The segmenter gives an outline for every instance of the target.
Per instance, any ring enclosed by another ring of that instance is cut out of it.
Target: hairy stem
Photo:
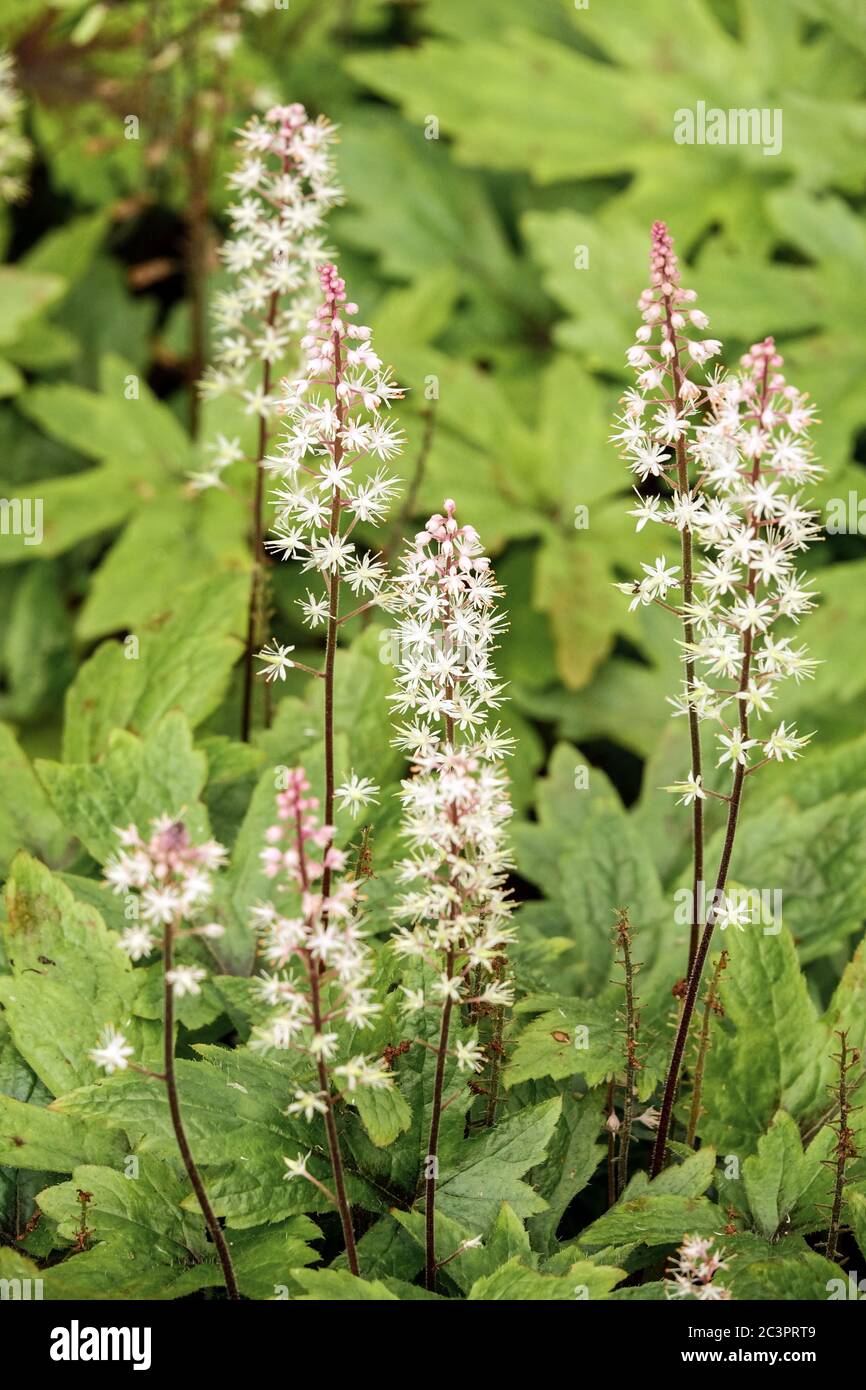
[[[486,1109],[482,1127],[491,1128],[495,1122],[499,1096],[499,1088],[502,1066],[504,1018],[505,1010],[503,1005],[497,1005],[494,1011],[494,1019],[488,1046],[491,1054],[491,1062]],[[498,958],[494,967],[494,978],[500,982],[504,973],[504,958]]]
[[[839,1065],[839,1078],[837,1092],[837,1139],[834,1158],[830,1164],[834,1169],[834,1193],[826,1246],[826,1258],[833,1262],[837,1258],[846,1175],[846,1165],[850,1159],[857,1157],[854,1134],[848,1123],[852,1108],[848,1073],[859,1059],[859,1050],[849,1049],[847,1043],[847,1031],[839,1031],[840,1051],[835,1058]]]
[[[437,1264],[435,1250],[435,1202],[438,1177],[438,1146],[441,1114],[444,1107],[442,1098],[446,1058],[448,1050],[453,1002],[449,993],[444,1001],[440,1028],[426,1163],[425,1202],[425,1240],[426,1252],[425,1285],[428,1291],[435,1292]],[[453,921],[461,907],[461,891],[458,877],[452,872],[450,881],[453,894],[450,907],[450,917]],[[452,942],[445,954],[444,966],[446,978],[450,981],[454,975],[457,947]],[[452,714],[445,714],[445,743],[450,750],[455,746],[455,722]],[[442,630],[444,639],[443,646],[446,655],[451,649],[449,623],[452,613],[450,602],[446,601],[446,618]],[[456,803],[449,806],[449,819],[455,828],[459,820]],[[445,695],[448,702],[452,701],[454,692],[450,681],[445,682]]]
[[[192,1155],[182,1121],[176,1081],[174,1050],[174,989],[168,978],[172,967],[174,923],[170,922],[165,925],[163,939],[164,999],[164,1076],[172,1124],[183,1163],[198,1201],[222,1268],[226,1290],[230,1299],[239,1301],[240,1295],[229,1250],[222,1230],[211,1206],[204,1183]]]

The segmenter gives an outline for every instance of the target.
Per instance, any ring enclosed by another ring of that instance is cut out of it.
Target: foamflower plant
[[[688,722],[691,767],[684,780],[667,787],[693,814],[693,918],[683,1005],[667,1080],[653,1160],[654,1175],[663,1166],[679,1071],[714,926],[730,921],[725,894],[745,781],[768,762],[797,759],[811,738],[784,720],[774,720],[772,707],[781,682],[811,677],[816,666],[796,637],[796,624],[814,605],[814,590],[797,566],[798,557],[821,535],[816,511],[809,506],[806,490],[822,473],[808,442],[815,407],[783,374],[784,361],[771,337],[753,345],[734,370],[709,367],[722,350],[720,341],[701,336],[709,323],[692,290],[683,287],[671,236],[663,222],[652,226],[650,284],[638,300],[642,323],[626,356],[637,374],[637,387],[626,394],[615,438],[641,485],[651,485],[632,510],[638,528],[660,525],[680,535],[681,565],[672,565],[661,555],[636,581],[619,585],[635,605],[657,604],[671,611],[681,622],[684,680],[671,699],[674,714]],[[702,923],[700,901],[704,876],[703,803],[712,796],[727,805],[727,825],[710,907]]]
[[[402,617],[396,631],[398,654],[397,690],[391,701],[399,722],[394,742],[411,757],[412,773],[402,784],[403,834],[410,852],[396,867],[403,891],[393,913],[400,925],[392,946],[404,958],[423,960],[433,973],[430,997],[413,987],[404,991],[409,1018],[426,1008],[436,1009],[440,1017],[426,1169],[426,1288],[436,1289],[435,1211],[439,1133],[448,1056],[455,1058],[458,1070],[481,1071],[486,1057],[477,1040],[450,1042],[454,1012],[480,1005],[502,1009],[514,995],[502,969],[508,945],[513,938],[507,876],[511,861],[505,833],[512,810],[502,760],[511,750],[511,739],[489,720],[501,706],[504,696],[491,656],[505,624],[496,604],[500,591],[474,527],[458,523],[455,502],[447,498],[442,513],[431,516],[406,551],[396,580]],[[493,1112],[498,1073],[494,1066],[490,1082]]]
[[[199,490],[225,486],[224,474],[232,464],[248,460],[256,470],[251,505],[250,539],[253,566],[246,640],[241,733],[248,740],[253,718],[254,651],[261,638],[266,611],[264,529],[265,461],[281,406],[274,376],[279,363],[298,350],[298,342],[315,304],[319,270],[330,254],[324,239],[324,221],[330,209],[344,197],[336,178],[332,151],[337,131],[326,117],[311,120],[301,103],[273,106],[263,117],[253,116],[239,133],[241,159],[227,180],[235,198],[227,210],[233,229],[219,252],[234,284],[214,296],[215,361],[202,378],[201,391],[206,400],[231,394],[240,400],[244,414],[257,420],[257,441],[253,457],[245,456],[239,436],[218,435],[209,445],[209,464],[191,477],[192,485]]]
[[[266,545],[283,560],[297,560],[310,578],[306,599],[299,601],[303,621],[311,628],[324,630],[325,650],[323,669],[313,670],[293,657],[294,647],[271,641],[258,654],[265,680],[285,680],[287,672],[297,667],[323,680],[325,779],[322,807],[325,824],[334,824],[336,796],[356,813],[376,798],[377,785],[348,771],[348,779],[338,787],[334,753],[334,686],[339,628],[359,614],[394,597],[383,558],[358,545],[355,533],[359,523],[375,526],[382,522],[399,483],[383,465],[402,452],[405,437],[387,412],[391,402],[404,394],[375,352],[369,327],[354,322],[359,307],[347,298],[345,282],[331,262],[319,271],[321,300],[303,341],[305,356],[303,375],[285,383],[282,405],[288,426],[266,465],[274,481],[274,530]],[[329,897],[331,870],[327,863],[323,876],[323,895]],[[351,598],[348,609],[342,599],[347,589]]]
[[[276,821],[268,828],[261,856],[265,875],[273,882],[273,898],[256,906],[252,918],[265,962],[272,968],[260,977],[260,995],[275,1011],[268,1025],[257,1029],[253,1045],[261,1050],[288,1049],[306,1060],[286,1113],[303,1115],[308,1122],[320,1115],[324,1122],[334,1186],[332,1191],[308,1171],[309,1155],[287,1157],[287,1177],[301,1176],[315,1182],[339,1211],[350,1270],[358,1272],[357,1252],[334,1108],[335,1092],[351,1103],[359,1088],[388,1089],[394,1080],[381,1061],[361,1054],[341,1058],[340,1028],[345,1024],[358,1031],[366,1029],[381,1010],[370,984],[374,961],[366,942],[361,909],[361,883],[346,874],[346,853],[334,846],[334,826],[318,822],[318,798],[310,795],[310,785],[303,767],[290,770],[287,788],[276,795]]]
[[[183,1122],[175,1070],[175,1000],[189,994],[199,994],[207,972],[199,965],[178,963],[175,958],[176,941],[197,936],[206,939],[221,936],[224,930],[219,923],[202,921],[214,893],[214,876],[226,860],[225,848],[213,839],[196,844],[181,818],[165,815],[152,821],[149,834],[143,835],[135,824],[117,830],[118,850],[106,863],[103,876],[115,893],[125,895],[134,909],[134,921],[118,938],[118,947],[135,962],[161,948],[163,983],[163,1073],[155,1074],[133,1062],[134,1051],[122,1033],[109,1024],[90,1053],[91,1060],[109,1076],[133,1067],[165,1083],[171,1120],[179,1152],[217,1253],[229,1297],[238,1300],[240,1296],[228,1246],[194,1158]]]
[[[326,213],[344,197],[336,179],[332,150],[337,130],[324,116],[312,121],[301,103],[273,107],[263,116],[253,116],[237,134],[241,158],[227,179],[235,200],[227,208],[232,232],[220,249],[220,257],[234,283],[214,296],[215,362],[205,373],[200,387],[205,400],[233,393],[241,400],[245,413],[272,425],[277,418],[279,397],[273,390],[272,371],[301,334],[315,303],[318,267],[329,258],[323,231]],[[220,439],[212,449],[211,465],[195,479],[200,487],[220,485],[224,470],[241,455]]]

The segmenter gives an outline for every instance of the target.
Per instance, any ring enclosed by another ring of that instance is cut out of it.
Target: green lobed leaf
[[[455,1158],[442,1166],[437,1192],[437,1202],[444,1214],[471,1228],[486,1227],[502,1201],[507,1201],[517,1215],[523,1217],[545,1210],[545,1202],[522,1177],[542,1161],[560,1115],[561,1103],[558,1097],[541,1104],[502,1118],[494,1128],[466,1141]]]
[[[18,850],[23,848],[56,865],[62,861],[69,847],[69,836],[36,777],[26,756],[18,744],[11,727],[0,722],[0,770],[4,791],[0,806],[0,869],[7,870]]]
[[[746,1158],[742,1166],[742,1178],[750,1211],[760,1233],[768,1239],[774,1238],[782,1226],[811,1230],[822,1225],[827,1218],[815,1210],[816,1200],[827,1201],[829,1180],[823,1163],[829,1156],[832,1132],[826,1127],[808,1149],[804,1150],[798,1127],[786,1112],[779,1110],[768,1132],[758,1140],[756,1153]]]
[[[134,1015],[134,1002],[139,982],[132,966],[95,910],[78,902],[62,881],[37,861],[22,853],[14,861],[6,889],[7,915],[3,936],[11,973],[0,977],[0,998],[15,1046],[54,1097],[91,1082],[99,1072],[88,1056],[105,1024],[111,1023],[125,1032],[141,1063],[156,1058],[160,1031]]]
[[[118,848],[117,829],[134,823],[144,830],[152,819],[164,814],[183,815],[193,835],[203,835],[207,823],[199,799],[206,777],[206,757],[194,749],[190,727],[185,717],[178,712],[167,714],[142,738],[118,728],[110,736],[107,750],[99,762],[91,764],[38,762],[38,775],[66,829],[79,839],[96,860],[103,864]]]
[[[594,1265],[587,1261],[578,1261],[573,1264],[568,1274],[556,1276],[541,1273],[527,1268],[515,1258],[497,1268],[496,1272],[477,1280],[466,1297],[471,1301],[485,1300],[528,1301],[569,1301],[604,1298],[623,1276],[623,1270]]]
[[[741,932],[726,933],[725,945],[731,959],[720,981],[720,995],[726,1018],[715,1030],[706,1063],[703,1098],[705,1113],[700,1132],[706,1141],[717,1144],[722,1152],[746,1154],[752,1151],[759,1137],[767,1130],[777,1109],[784,1108],[795,1120],[823,1102],[829,1035],[818,1018],[798,964],[795,946],[787,927],[776,935],[765,935],[760,927],[752,926]]]

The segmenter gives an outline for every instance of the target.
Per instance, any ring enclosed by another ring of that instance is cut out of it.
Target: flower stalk
[[[706,995],[693,1075],[693,1084],[686,1140],[688,1146],[694,1148],[698,1125],[702,1114],[702,1095],[704,1074],[707,1054],[709,1050],[711,1020],[714,1014],[723,1016],[724,1010],[719,998],[719,987],[721,975],[727,966],[728,958],[728,951],[722,950],[714,968]]]
[[[740,372],[720,370],[700,385],[687,373],[720,354],[721,342],[694,336],[709,323],[702,311],[692,308],[695,292],[682,288],[671,236],[662,222],[652,228],[651,283],[639,300],[643,323],[626,357],[638,374],[638,389],[626,393],[617,440],[641,483],[654,479],[664,496],[638,494],[637,530],[652,522],[680,530],[683,600],[676,612],[682,621],[685,676],[681,695],[671,700],[675,714],[687,716],[692,767],[687,779],[667,788],[693,809],[693,903],[688,972],[661,1111],[651,1170],[655,1176],[664,1164],[683,1056],[715,925],[733,921],[725,895],[746,778],[771,760],[795,759],[810,740],[782,721],[772,732],[752,733],[751,717],[767,712],[782,678],[808,678],[816,665],[786,636],[775,637],[772,626],[784,620],[794,623],[814,606],[814,595],[792,562],[820,533],[815,513],[802,504],[801,489],[821,474],[809,448],[808,432],[815,410],[781,372],[783,361],[772,338],[753,345],[740,361]],[[699,901],[703,878],[703,823],[695,810],[711,795],[727,805],[727,821],[712,901],[701,929]],[[668,592],[681,587],[680,566],[669,566],[662,555],[636,583],[618,586],[631,597],[631,608],[653,603],[669,609]],[[717,767],[730,766],[731,781],[728,793],[707,786],[702,760],[700,725],[706,721],[719,726]],[[765,757],[755,763],[752,751],[759,746]]]
[[[513,988],[504,976],[503,957],[512,936],[505,880],[510,861],[503,834],[511,809],[502,763],[512,741],[486,721],[502,702],[503,690],[491,663],[491,653],[504,624],[494,605],[500,592],[473,527],[458,524],[454,500],[446,499],[442,513],[433,515],[405,552],[396,585],[399,601],[397,692],[390,699],[397,714],[413,716],[397,729],[395,744],[411,755],[413,774],[402,783],[403,834],[414,852],[398,865],[398,879],[408,887],[394,913],[404,923],[392,941],[399,955],[422,962],[436,975],[430,1000],[422,990],[404,987],[408,1015],[430,1007],[440,1009],[429,1135],[425,1167],[426,1288],[436,1288],[435,1207],[438,1177],[440,1128],[448,1057],[455,1057],[458,1070],[482,1071],[486,1057],[474,1034],[468,1042],[451,1036],[458,1011],[511,1004]]]
[[[628,1161],[634,1109],[634,1098],[638,1071],[642,1065],[638,1058],[639,1017],[634,982],[640,966],[633,961],[631,950],[631,928],[628,909],[620,909],[617,914],[616,931],[616,943],[624,978],[619,983],[623,986],[625,997],[625,1009],[622,1017],[625,1033],[625,1061],[623,1115],[618,1134],[618,1152],[615,1184],[617,1197],[621,1196],[628,1183]]]
[[[264,541],[264,471],[279,406],[273,394],[273,373],[310,316],[318,271],[328,255],[321,233],[326,213],[343,198],[335,180],[330,149],[337,131],[324,117],[312,122],[301,104],[273,107],[263,118],[253,117],[239,134],[242,161],[228,179],[239,200],[228,209],[234,232],[220,250],[227,269],[237,277],[237,288],[215,296],[215,318],[218,337],[216,364],[202,377],[201,392],[206,400],[228,393],[241,397],[246,415],[258,418],[257,445],[250,462],[256,472],[249,511],[252,569],[243,672],[241,735],[248,742],[253,724],[254,662],[266,615],[266,567],[268,556]],[[217,436],[210,467],[192,476],[195,488],[224,487],[223,472],[233,463],[245,460],[239,440]]]
[[[333,1191],[307,1170],[311,1155],[286,1157],[287,1178],[302,1177],[310,1181],[334,1203],[339,1213],[350,1271],[358,1274],[358,1259],[344,1163],[335,1114],[335,1096],[341,1095],[349,1104],[360,1086],[383,1090],[393,1085],[393,1076],[383,1063],[359,1054],[338,1064],[342,1023],[363,1031],[381,1010],[368,983],[374,965],[361,916],[362,880],[343,875],[336,884],[332,876],[346,870],[347,854],[333,845],[334,825],[318,823],[318,799],[308,795],[310,784],[302,767],[290,771],[287,788],[277,795],[275,823],[268,829],[262,858],[265,874],[274,882],[272,899],[257,906],[252,916],[265,960],[274,970],[259,977],[260,998],[275,1009],[269,1024],[255,1030],[252,1047],[263,1051],[291,1049],[306,1059],[311,1085],[307,1085],[302,1072],[287,1114],[323,1119],[333,1180]]]
[[[368,460],[385,461],[400,453],[404,435],[382,416],[382,408],[403,394],[373,349],[369,327],[352,323],[359,307],[347,300],[345,283],[331,262],[319,270],[322,300],[302,342],[306,355],[304,376],[288,385],[282,405],[290,426],[277,454],[267,461],[269,470],[283,481],[274,498],[277,512],[272,538],[265,545],[284,559],[302,557],[305,570],[321,574],[325,593],[319,597],[310,591],[300,606],[305,620],[312,628],[325,624],[324,695],[324,824],[333,825],[337,792],[334,741],[335,674],[339,627],[344,621],[385,599],[387,573],[379,556],[360,553],[350,538],[358,522],[381,523],[397,483],[380,468],[358,481],[354,473]],[[273,644],[258,653],[266,680],[285,679],[287,671],[298,664],[290,656],[293,648]],[[350,614],[339,616],[342,582],[364,601]],[[326,861],[321,892],[326,903],[330,894],[331,868]],[[311,387],[324,388],[321,395],[311,393]]]
[[[341,1147],[334,1114],[334,1105],[330,1077],[324,1056],[320,1053],[316,1060],[317,1074],[320,1093],[324,1096],[326,1106],[324,1117],[330,1161],[334,1179],[334,1192],[333,1197],[339,1212],[349,1270],[356,1276],[360,1274],[351,1207],[347,1196]],[[318,964],[308,958],[307,967],[309,985],[311,1024],[317,1035],[321,1036],[323,1027]]]
[[[174,1038],[175,1024],[174,1014],[173,953],[173,938],[178,924],[168,920],[163,929],[164,1033],[164,1077],[172,1125],[183,1164],[193,1188],[221,1266],[228,1297],[233,1300],[241,1299],[231,1257],[224,1234],[210,1202],[206,1188],[194,1159],[183,1124],[175,1072]]]
[[[191,1150],[182,1119],[175,1064],[175,998],[199,994],[206,971],[197,965],[175,963],[175,942],[182,937],[210,939],[223,935],[223,928],[215,922],[181,928],[184,922],[195,924],[213,895],[212,874],[224,864],[227,851],[214,840],[195,845],[183,820],[164,815],[152,822],[150,835],[146,840],[134,824],[116,831],[121,849],[106,862],[104,877],[116,893],[126,895],[133,924],[121,934],[117,945],[134,963],[150,955],[159,945],[156,933],[162,927],[163,1015],[163,1072],[159,1075],[130,1061],[135,1051],[110,1024],[89,1057],[109,1075],[131,1067],[165,1084],[172,1127],[182,1161],[219,1260],[229,1298],[238,1301],[240,1295],[229,1249]]]

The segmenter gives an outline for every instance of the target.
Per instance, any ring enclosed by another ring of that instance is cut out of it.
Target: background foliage
[[[607,0],[579,10],[568,0],[292,0],[291,8],[185,0],[150,5],[1,0],[0,39],[15,52],[35,154],[29,199],[0,220],[0,493],[44,500],[44,543],[0,536],[0,860],[5,874],[23,849],[55,873],[18,858],[10,886],[1,1042],[0,1223],[6,1243],[38,1260],[72,1247],[81,1186],[93,1192],[101,1245],[56,1267],[51,1297],[88,1297],[137,1253],[126,1296],[169,1297],[217,1282],[171,1164],[164,1122],[142,1111],[134,1077],[105,1121],[84,1053],[120,998],[152,1041],[159,1005],[110,944],[113,906],[95,882],[115,825],[182,805],[232,848],[215,984],[183,1015],[185,1057],[198,1050],[195,1138],[230,1228],[246,1293],[265,1298],[291,1266],[296,1296],[343,1297],[340,1268],[304,1272],[318,1231],[280,1182],[275,1098],[286,1078],[214,1041],[250,1031],[252,946],[245,913],[260,891],[258,847],[270,811],[274,763],[320,765],[316,690],[281,689],[270,730],[239,744],[239,664],[249,580],[246,507],[236,496],[191,493],[185,480],[216,431],[250,432],[232,403],[196,408],[188,386],[208,356],[199,313],[215,286],[233,128],[269,100],[299,100],[341,124],[339,167],[348,198],[330,224],[346,277],[384,357],[408,386],[405,531],[452,494],[494,555],[512,619],[499,656],[520,749],[514,766],[523,997],[508,1039],[509,1110],[486,1152],[443,1184],[442,1221],[490,1239],[448,1268],[456,1294],[477,1298],[570,1298],[578,1263],[596,1298],[689,1230],[718,1232],[729,1204],[740,1214],[733,1288],[742,1297],[823,1297],[829,1266],[804,1238],[819,1227],[832,1030],[847,1022],[854,1046],[866,1042],[863,955],[855,952],[866,909],[865,548],[860,534],[831,537],[811,559],[824,600],[800,630],[822,667],[778,709],[818,735],[804,762],[750,785],[733,873],[743,885],[784,890],[783,935],[737,937],[722,985],[726,1016],[709,1057],[701,1151],[651,1185],[636,1175],[624,1204],[603,1215],[601,1102],[620,1055],[611,980],[613,907],[632,904],[646,1032],[642,1093],[648,1100],[664,1069],[670,994],[685,948],[670,905],[685,868],[688,817],[657,789],[688,771],[685,739],[664,701],[678,679],[673,629],[655,609],[630,613],[611,583],[631,575],[657,544],[625,517],[629,484],[607,440],[646,267],[648,223],[668,220],[730,361],[755,337],[777,334],[794,380],[820,404],[821,502],[861,494],[866,453],[866,13],[845,0]],[[353,1129],[358,1204],[368,1209],[369,1297],[404,1296],[423,1261],[418,1213],[386,1214],[401,1191],[409,1208],[422,1137],[410,1129],[389,1149],[389,1116],[365,1116]],[[374,626],[347,635],[337,715],[340,760],[392,789],[402,772],[382,716],[389,675]],[[696,104],[781,108],[783,151],[673,144],[673,111]],[[257,1177],[243,1179],[236,1141],[208,1118],[211,1098],[256,1065],[256,1097],[243,1121],[259,1137]],[[396,814],[386,794],[373,820],[373,905],[387,896]],[[274,625],[283,640],[307,642],[292,613],[301,583],[286,565],[273,576]],[[116,1161],[133,1146],[156,1199],[118,1177]],[[590,1022],[593,1042],[576,1086],[569,1028]],[[56,985],[27,974],[21,932],[35,955],[61,963]],[[736,1189],[713,1170],[712,1144],[744,1161]],[[854,1186],[848,1218],[863,1242],[866,1199]],[[31,1128],[26,1164],[14,1139],[25,1104]],[[404,1063],[403,1095],[426,1083]],[[37,1191],[44,1220],[27,1233]]]

